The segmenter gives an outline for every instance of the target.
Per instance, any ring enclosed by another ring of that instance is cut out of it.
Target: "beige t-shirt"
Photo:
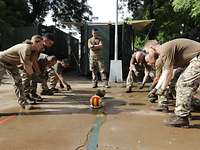
[[[95,38],[93,37],[89,39],[88,42],[88,46],[90,49],[90,56],[101,56],[101,49],[93,50],[90,48],[92,44],[93,45],[98,45],[102,44],[102,42],[101,38],[97,37]]]
[[[189,39],[179,38],[181,39],[176,39],[163,44],[162,46],[161,44],[161,50],[160,55],[157,61],[157,65],[164,69],[168,69],[172,66],[174,67],[172,68],[183,67],[181,68],[188,66],[191,60],[192,59],[200,53],[200,43],[197,42]],[[158,64],[159,61],[162,64]]]
[[[1,53],[0,54],[0,61],[13,65],[17,65],[15,66],[22,64],[29,65],[33,64],[31,62],[31,55],[32,53],[31,44],[20,43],[22,44],[18,44],[6,50]]]

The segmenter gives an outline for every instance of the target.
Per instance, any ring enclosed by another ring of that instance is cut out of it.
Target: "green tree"
[[[155,22],[151,31],[149,35],[149,39],[153,39],[155,38],[159,40],[162,43],[172,39],[181,37],[185,37],[197,40],[199,39],[199,34],[196,34],[198,29],[199,29],[197,21],[193,18],[191,16],[188,12],[188,8],[187,11],[174,11],[175,7],[171,0],[126,0],[124,1],[128,1],[128,9],[133,13],[132,15],[132,19],[155,19]],[[140,38],[136,38],[136,39],[145,40],[146,37],[145,37],[148,32],[148,30],[147,30],[143,32],[143,34],[139,33]],[[191,1],[189,0],[173,0],[182,3],[182,1]],[[192,1],[196,1],[198,0],[194,0]],[[180,9],[175,8],[178,10]],[[199,4],[198,7],[200,6]]]
[[[27,5],[27,3],[23,0],[0,0],[0,25],[1,23],[0,29],[0,33],[4,32],[5,31],[12,31],[15,27],[19,26],[26,25],[26,19],[29,11]]]
[[[175,11],[179,12],[184,11],[184,12],[188,12],[191,17],[198,18],[200,17],[200,1],[198,0],[173,0],[173,4],[172,2]]]

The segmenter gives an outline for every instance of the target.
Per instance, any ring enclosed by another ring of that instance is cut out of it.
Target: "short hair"
[[[43,40],[42,36],[38,35],[33,35],[31,38],[31,42],[34,43],[36,42],[37,43]]]
[[[52,41],[56,40],[55,39],[54,35],[51,33],[47,33],[42,36]]]
[[[47,59],[49,61],[57,61],[57,57],[53,55],[54,56],[48,56]]]
[[[157,40],[148,40],[144,45],[144,47],[155,46],[159,44]]]
[[[98,29],[97,28],[93,28],[92,31],[93,32],[98,32]]]

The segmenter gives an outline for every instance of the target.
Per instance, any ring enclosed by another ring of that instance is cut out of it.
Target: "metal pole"
[[[115,55],[114,60],[118,60],[118,0],[116,0],[116,16],[115,29]]]

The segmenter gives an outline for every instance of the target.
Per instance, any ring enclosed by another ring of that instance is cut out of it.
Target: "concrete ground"
[[[0,149],[3,150],[167,150],[195,150],[199,148],[200,120],[200,115],[198,112],[192,113],[193,117],[191,121],[191,128],[187,129],[179,128],[172,128],[164,125],[163,120],[168,118],[170,114],[166,114],[154,111],[150,108],[157,105],[147,102],[147,88],[140,90],[135,86],[133,93],[125,93],[124,83],[117,84],[112,82],[111,86],[113,87],[106,89],[106,95],[104,99],[105,106],[101,109],[97,110],[91,110],[89,107],[89,98],[95,93],[95,89],[91,89],[90,80],[76,76],[67,78],[72,86],[73,90],[69,92],[62,90],[53,96],[44,96],[44,101],[35,105],[33,110],[22,110],[17,103],[11,80],[5,78],[0,88]],[[170,110],[174,110],[172,106]]]

